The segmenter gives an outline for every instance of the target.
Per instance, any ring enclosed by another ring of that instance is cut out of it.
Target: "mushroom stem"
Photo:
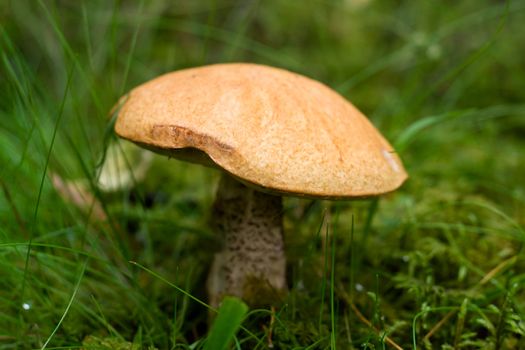
[[[286,289],[285,276],[285,256],[283,248],[282,205],[282,197],[260,192],[244,185],[227,174],[223,174],[220,181],[214,205],[212,220],[216,230],[223,238],[223,249],[215,255],[208,279],[208,290],[210,304],[216,308],[224,296],[229,295],[240,297],[253,307],[274,303]]]

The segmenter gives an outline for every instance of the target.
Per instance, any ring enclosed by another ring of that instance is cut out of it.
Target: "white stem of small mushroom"
[[[217,307],[224,296],[229,295],[240,297],[253,306],[258,306],[275,302],[281,293],[286,290],[285,275],[285,256],[283,248],[282,207],[282,198],[257,191],[242,184],[228,175],[224,174],[220,181],[214,205],[214,210],[212,219],[216,230],[224,239],[222,250],[215,255],[208,279],[208,289],[210,305]]]

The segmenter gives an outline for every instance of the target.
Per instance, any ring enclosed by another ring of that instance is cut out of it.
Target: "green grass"
[[[8,0],[0,3],[0,349],[130,349],[199,349],[206,345],[209,309],[199,301],[206,301],[205,278],[218,240],[207,224],[218,172],[156,156],[146,177],[122,192],[106,193],[96,187],[97,168],[103,162],[105,150],[113,141],[110,110],[125,91],[164,72],[216,62],[247,61],[284,67],[327,83],[356,104],[395,145],[411,177],[399,191],[377,200],[328,202],[286,198],[285,222],[290,294],[274,309],[250,310],[231,344],[231,349],[307,349],[387,349],[396,345],[406,349],[525,349],[525,259],[521,248],[525,242],[525,3],[517,1],[464,0],[460,2],[309,1],[79,1],[73,2]],[[64,200],[50,181],[52,173],[70,181],[82,181],[92,199],[84,211]],[[97,205],[101,205],[106,219],[96,220]],[[228,326],[223,315],[217,328]]]

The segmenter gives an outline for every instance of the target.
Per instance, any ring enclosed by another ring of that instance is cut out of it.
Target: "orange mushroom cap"
[[[133,89],[123,100],[115,126],[118,135],[152,150],[178,158],[221,168],[240,180],[265,191],[301,196],[332,198],[363,197],[377,195],[395,190],[407,179],[407,173],[393,148],[363,114],[346,99],[322,83],[286,70],[256,64],[234,63],[213,65],[177,71],[160,76]]]

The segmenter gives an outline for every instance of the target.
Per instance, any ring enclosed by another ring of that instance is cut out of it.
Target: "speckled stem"
[[[217,307],[224,296],[229,295],[240,297],[252,306],[260,306],[274,303],[286,289],[285,276],[285,257],[283,248],[282,223],[282,198],[257,191],[242,184],[228,175],[224,174],[221,179],[214,204],[213,223],[218,233],[224,238],[223,249],[215,255],[208,279],[208,289],[210,305]]]

